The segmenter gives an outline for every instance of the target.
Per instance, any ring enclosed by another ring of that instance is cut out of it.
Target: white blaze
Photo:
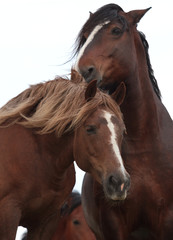
[[[114,126],[114,125],[111,120],[112,114],[111,114],[108,112],[104,111],[104,116],[108,123],[107,125],[111,133],[110,140],[111,146],[112,144],[113,151],[120,164],[120,167],[125,177],[125,173],[126,171],[124,167],[122,158],[120,152],[117,141],[117,137],[116,130]]]
[[[96,26],[93,30],[88,37],[86,41],[80,50],[78,55],[74,69],[79,72],[78,64],[80,59],[84,52],[87,46],[91,43],[95,36],[98,32],[104,25],[109,23],[111,21],[107,21],[103,23]]]

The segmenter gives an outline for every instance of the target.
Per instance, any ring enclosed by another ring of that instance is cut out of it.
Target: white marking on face
[[[86,41],[80,50],[77,58],[76,63],[74,67],[75,70],[79,72],[79,68],[78,65],[79,61],[88,45],[91,43],[95,36],[102,27],[110,22],[111,21],[107,21],[103,23],[96,26],[93,30],[88,37]]]
[[[108,112],[104,111],[104,116],[108,123],[107,125],[111,133],[110,140],[111,146],[112,144],[113,151],[118,160],[120,164],[120,167],[125,177],[125,174],[126,170],[125,170],[122,158],[120,152],[117,141],[117,136],[115,127],[111,120],[111,118],[113,115]]]

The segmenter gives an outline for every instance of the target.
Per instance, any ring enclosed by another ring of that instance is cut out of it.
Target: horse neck
[[[39,140],[40,149],[42,156],[50,162],[51,162],[52,166],[54,166],[58,174],[62,173],[72,164],[74,160],[73,155],[73,144],[74,134],[66,135],[60,137],[56,137],[55,133],[50,133],[52,134],[37,135]]]
[[[121,109],[123,113],[128,135],[131,138],[135,138],[139,141],[144,141],[144,135],[147,142],[149,139],[156,138],[161,131],[160,126],[160,121],[162,121],[162,124],[166,124],[171,121],[172,121],[164,106],[159,99],[154,91],[148,72],[148,68],[144,50],[142,45],[139,50],[140,51],[136,51],[137,61],[137,65],[136,69],[129,77],[126,81],[127,89],[127,95],[125,100],[122,105]]]

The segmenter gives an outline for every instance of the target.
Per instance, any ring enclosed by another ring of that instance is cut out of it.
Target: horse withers
[[[14,239],[18,225],[28,228],[28,239],[37,240],[50,240],[60,220],[60,209],[70,194],[75,182],[75,172],[73,162],[75,161],[81,169],[92,174],[92,175],[103,187],[106,195],[108,199],[123,199],[126,197],[130,182],[129,176],[124,167],[120,153],[121,144],[125,128],[120,110],[118,106],[112,98],[119,100],[124,98],[125,89],[122,83],[120,90],[115,92],[111,97],[96,88],[96,81],[93,81],[89,84],[85,83],[77,73],[73,71],[72,80],[60,78],[47,82],[34,85],[24,91],[16,97],[11,100],[0,109],[0,240]]]
[[[78,53],[77,59],[75,67],[83,76],[87,82],[96,79],[99,87],[106,90],[111,94],[117,87],[121,81],[126,85],[127,93],[123,103],[120,107],[123,114],[127,131],[122,146],[122,154],[125,166],[131,177],[131,186],[129,194],[121,206],[116,204],[110,207],[105,198],[101,186],[88,173],[84,180],[83,191],[84,207],[87,221],[97,235],[97,239],[116,240],[142,239],[172,240],[173,232],[173,196],[172,192],[173,180],[173,124],[168,112],[162,103],[160,91],[152,69],[148,52],[148,43],[143,33],[139,32],[136,27],[139,21],[149,9],[139,10],[133,10],[127,13],[119,6],[115,4],[109,4],[102,7],[92,14],[86,22],[80,32],[77,40],[76,53]],[[164,21],[161,17],[159,21]]]

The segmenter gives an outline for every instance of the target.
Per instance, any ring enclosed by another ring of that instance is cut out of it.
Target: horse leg
[[[1,198],[0,205],[0,239],[3,240],[14,240],[16,235],[18,225],[19,225],[20,220],[21,216],[21,212],[19,208],[17,207],[16,206],[16,202],[6,197],[2,199]]]

